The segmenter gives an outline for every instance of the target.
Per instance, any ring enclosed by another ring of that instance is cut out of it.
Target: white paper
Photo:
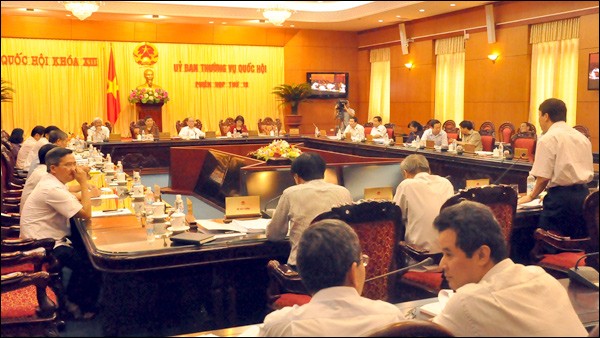
[[[101,195],[97,197],[92,197],[91,200],[95,200],[110,199],[118,199],[119,197],[118,195],[114,194],[107,194],[105,195]]]
[[[537,198],[529,202],[517,205],[517,209],[531,209],[542,208],[543,206],[541,199]]]
[[[130,215],[132,214],[131,210],[124,208],[126,209],[120,209],[113,211],[92,211],[92,217],[106,217],[117,216]]]
[[[210,220],[198,220],[197,218],[196,223],[201,227],[210,232],[217,232],[222,231],[220,232],[234,231],[242,233],[246,233],[249,231],[245,228],[240,226],[233,223],[233,222],[228,224],[215,222]]]
[[[420,312],[422,312],[429,315],[434,316],[438,315],[443,309],[448,301],[454,294],[453,290],[447,289],[442,289],[438,294],[438,301],[432,303],[426,304],[420,307]]]
[[[232,224],[243,227],[248,231],[246,232],[255,233],[264,233],[266,230],[267,225],[269,224],[271,220],[267,219],[259,218],[260,219],[248,220],[234,220],[233,219]]]
[[[248,328],[237,336],[238,337],[258,337],[259,335],[260,327],[261,323],[260,325],[253,325]]]

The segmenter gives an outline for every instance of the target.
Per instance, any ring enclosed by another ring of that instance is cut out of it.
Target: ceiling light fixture
[[[281,26],[291,16],[292,12],[291,10],[277,6],[276,7],[262,10],[263,16],[270,22],[276,26]]]
[[[61,1],[66,9],[73,13],[73,15],[80,19],[80,20],[84,20],[90,16],[99,9],[99,7],[103,5],[103,1]]]

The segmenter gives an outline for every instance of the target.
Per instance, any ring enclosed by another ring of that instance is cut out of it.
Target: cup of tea
[[[132,187],[132,191],[134,196],[143,196],[144,194],[144,186],[142,185],[136,185]]]
[[[152,204],[153,214],[155,217],[160,216],[164,216],[165,208],[165,203],[163,202],[155,202]]]
[[[121,172],[122,173],[117,173],[116,178],[117,176],[117,181],[126,181],[126,174]]]
[[[181,228],[184,226],[185,226],[185,214],[177,212],[171,215],[171,224],[172,228],[176,229]]]

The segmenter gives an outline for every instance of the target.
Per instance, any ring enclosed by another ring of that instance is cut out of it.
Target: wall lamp
[[[491,54],[489,54],[488,57],[491,61],[495,64],[495,63],[499,56],[499,54],[495,53]]]
[[[405,67],[410,71],[414,66],[412,62],[407,62],[409,63],[405,63]]]

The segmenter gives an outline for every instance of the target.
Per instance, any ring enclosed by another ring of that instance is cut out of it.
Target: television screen
[[[322,98],[326,99],[347,98],[349,86],[349,73],[327,72],[307,72],[307,82],[311,85],[312,91],[310,98]]]
[[[590,53],[589,56],[588,79],[588,90],[599,90],[599,53],[597,52],[595,53]]]

